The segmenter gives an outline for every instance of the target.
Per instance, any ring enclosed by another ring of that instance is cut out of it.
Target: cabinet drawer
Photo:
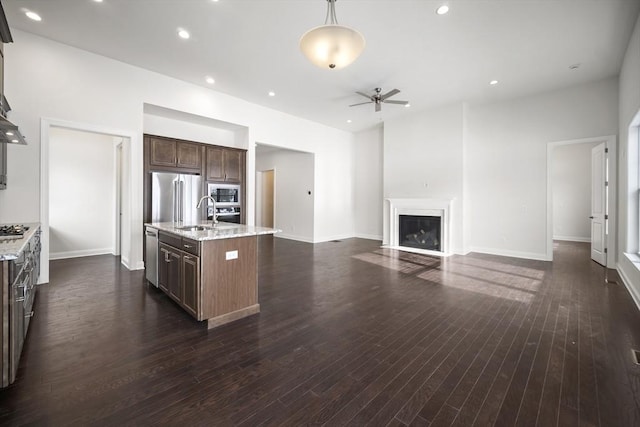
[[[181,237],[159,231],[159,241],[165,243],[178,249],[182,249],[182,239]]]
[[[198,241],[193,240],[185,238],[182,238],[182,245],[180,246],[181,250],[182,250],[193,255],[199,256],[199,252],[200,245]]]

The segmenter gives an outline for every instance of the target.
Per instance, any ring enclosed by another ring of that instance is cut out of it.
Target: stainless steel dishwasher
[[[146,258],[145,263],[146,279],[155,286],[158,287],[158,230],[153,228],[147,227],[145,232],[146,246]]]

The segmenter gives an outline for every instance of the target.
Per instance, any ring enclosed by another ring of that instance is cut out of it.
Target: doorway
[[[607,249],[610,255],[598,260],[612,268],[615,264],[615,202],[615,136],[599,137],[549,143],[547,149],[547,260],[553,261],[553,240],[559,240],[592,243],[593,225],[592,176],[592,150],[599,145],[606,149],[608,172],[608,190],[605,197],[606,214],[604,241],[596,238],[594,243]]]
[[[258,143],[256,147],[255,166],[256,179],[255,192],[256,225],[268,224],[272,221],[273,227],[281,230],[274,237],[285,238],[314,243],[315,167],[315,154],[281,147],[267,145]]]
[[[122,234],[122,172],[123,138],[119,137],[119,142],[116,142],[115,153],[115,163],[114,167],[115,173],[115,215],[116,223],[114,232],[115,236],[114,255],[121,256]]]
[[[42,231],[41,273],[39,283],[47,283],[49,279],[49,260],[94,255],[105,253],[120,255],[122,263],[129,269],[132,243],[130,222],[132,206],[129,202],[131,185],[131,146],[136,134],[98,126],[51,119],[41,119],[41,165],[40,220]],[[94,214],[98,211],[106,216],[101,219]],[[99,146],[90,142],[101,141]],[[58,146],[61,140],[67,141]]]
[[[274,168],[269,170],[259,171],[256,172],[256,224],[257,226],[274,228],[275,222],[275,172]]]
[[[121,172],[122,138],[102,133],[82,131],[59,127],[51,127],[49,134],[49,205],[50,259],[61,259],[106,254],[120,255],[121,227],[120,213],[121,209]]]

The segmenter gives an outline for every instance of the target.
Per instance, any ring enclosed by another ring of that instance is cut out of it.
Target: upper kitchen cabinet
[[[243,181],[242,176],[244,167],[245,152],[241,150],[212,146],[206,148],[206,175],[208,181],[239,183]]]
[[[167,138],[151,136],[147,136],[149,144],[149,162],[152,167],[185,169],[189,171],[200,172],[202,161],[202,150],[200,144]]]

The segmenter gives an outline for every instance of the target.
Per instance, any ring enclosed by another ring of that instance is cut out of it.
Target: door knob
[[[594,219],[594,217],[592,216],[588,217],[591,219]]]

